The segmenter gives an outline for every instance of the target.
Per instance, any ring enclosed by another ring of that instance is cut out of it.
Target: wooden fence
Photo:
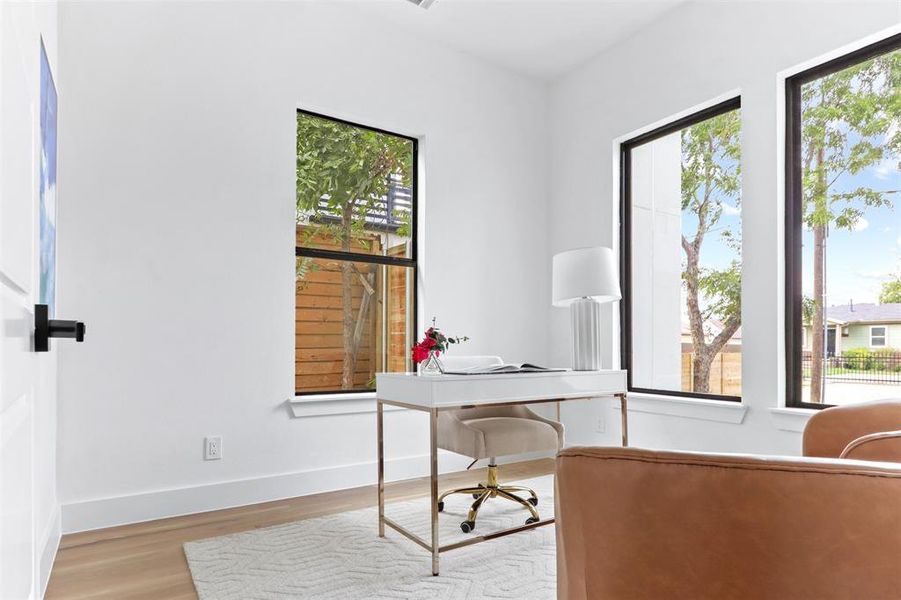
[[[299,264],[296,286],[295,330],[295,388],[297,392],[337,391],[342,389],[342,375],[345,356],[343,330],[343,306],[341,261],[326,259],[298,258]],[[386,267],[370,263],[356,262],[351,294],[357,344],[356,361],[351,389],[368,389],[376,372],[388,370],[407,371],[409,336],[406,330],[408,297],[408,269],[403,267]],[[323,249],[339,250],[337,242],[322,235],[310,237],[310,232],[298,225],[297,242]],[[356,236],[353,251],[381,253],[381,238],[377,233]],[[399,255],[404,249],[403,245],[388,250],[389,255]],[[384,359],[383,347],[387,352],[387,365]],[[382,295],[387,280],[387,294]]]
[[[741,396],[741,354],[740,347],[726,349],[716,356],[711,364],[708,393],[735,396]],[[683,349],[681,367],[682,391],[694,391],[693,380],[692,353]]]
[[[388,319],[387,334],[388,338],[387,357],[387,372],[404,372],[412,369],[412,363],[410,357],[410,348],[415,341],[416,332],[412,331],[412,315],[408,318],[408,308],[412,310],[411,298],[415,283],[413,269],[392,266],[387,268],[388,297],[387,317],[381,316]],[[402,256],[405,250],[404,245],[399,245],[388,249],[387,255]]]

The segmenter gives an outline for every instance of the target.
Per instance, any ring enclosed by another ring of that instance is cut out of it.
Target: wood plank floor
[[[62,538],[46,594],[48,600],[97,598],[114,599],[176,600],[197,598],[182,547],[184,542],[229,534],[372,506],[377,502],[375,485],[266,503],[67,535]],[[500,479],[507,482],[552,473],[554,466],[552,458],[502,465],[499,470]],[[428,495],[428,477],[387,484],[386,497],[389,502]],[[485,480],[486,469],[441,475],[441,489],[464,486]]]

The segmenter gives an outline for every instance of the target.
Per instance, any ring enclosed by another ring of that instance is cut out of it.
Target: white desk
[[[626,370],[606,370],[602,371],[572,371],[541,373],[490,375],[447,375],[425,376],[409,373],[379,373],[376,379],[377,412],[379,537],[385,537],[385,524],[432,553],[432,575],[439,575],[439,553],[495,538],[553,523],[554,517],[529,524],[473,537],[463,541],[441,546],[438,535],[438,466],[437,421],[439,411],[490,405],[508,405],[556,402],[559,420],[559,401],[616,396],[622,404],[622,446],[628,445],[626,385]],[[430,485],[431,507],[431,541],[427,542],[384,515],[384,405],[391,405],[430,413]]]

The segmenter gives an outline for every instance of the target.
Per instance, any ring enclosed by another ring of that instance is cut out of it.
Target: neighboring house
[[[862,304],[851,304],[827,307],[827,352],[829,356],[839,355],[852,348],[865,348],[876,350],[901,347],[901,303],[879,304],[866,303]],[[807,351],[811,350],[811,328],[807,325],[803,331],[803,349]]]

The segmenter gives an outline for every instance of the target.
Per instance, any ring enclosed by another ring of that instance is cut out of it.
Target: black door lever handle
[[[47,352],[50,348],[50,338],[68,338],[73,339],[77,342],[83,342],[86,328],[83,322],[68,320],[49,319],[49,310],[47,305],[41,304],[35,304],[35,352]]]

